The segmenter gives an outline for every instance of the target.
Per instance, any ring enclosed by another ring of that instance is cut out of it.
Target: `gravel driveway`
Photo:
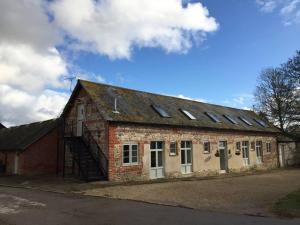
[[[294,169],[292,170],[282,170],[265,174],[219,179],[210,180],[188,181],[182,181],[163,183],[148,184],[127,186],[118,186],[101,188],[88,190],[84,193],[87,195],[100,196],[123,199],[128,199],[169,205],[189,207],[191,208],[236,213],[240,214],[263,215],[270,215],[270,208],[274,202],[288,193],[295,190],[299,189],[300,185],[300,169]]]

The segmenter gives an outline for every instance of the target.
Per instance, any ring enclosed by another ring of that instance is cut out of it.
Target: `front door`
[[[163,157],[163,142],[161,141],[154,141],[150,143],[150,155],[151,159],[150,172],[150,177],[151,179],[155,179],[164,177]]]
[[[279,149],[279,157],[280,167],[284,167],[285,165],[285,153],[284,155],[285,150],[285,146],[284,144],[280,144]]]
[[[220,170],[223,172],[227,172],[228,170],[228,164],[227,147],[227,142],[225,141],[220,141],[219,144],[220,161]]]
[[[247,141],[242,141],[242,153],[244,166],[247,167],[250,165],[249,150],[249,142]]]
[[[184,174],[188,174],[192,172],[192,142],[190,141],[182,141],[181,144],[181,173]]]
[[[82,136],[83,124],[83,122],[85,118],[85,111],[84,104],[80,104],[79,106],[78,104],[77,111],[77,130],[76,135],[78,136]]]

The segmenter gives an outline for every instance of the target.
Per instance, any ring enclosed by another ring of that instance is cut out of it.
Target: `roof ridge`
[[[165,97],[168,97],[177,99],[185,101],[189,101],[198,103],[203,104],[215,106],[225,108],[237,110],[249,112],[253,112],[256,113],[252,110],[249,110],[238,108],[231,107],[227,106],[210,103],[204,102],[199,101],[191,99],[182,98],[170,95],[156,93],[144,91],[142,90],[133,89],[119,86],[103,83],[86,80],[80,79],[77,80],[80,82],[84,82],[91,83],[97,85],[101,85],[116,88],[125,90],[138,92],[148,94]]]
[[[5,130],[7,131],[11,129],[14,129],[22,127],[36,124],[49,122],[57,120],[57,118],[52,118],[54,119],[43,120],[45,121],[40,121],[29,123],[19,125],[10,127],[7,127]]]

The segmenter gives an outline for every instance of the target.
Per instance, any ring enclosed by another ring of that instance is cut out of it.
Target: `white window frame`
[[[137,144],[123,144],[122,147],[122,162],[124,166],[137,165],[139,164],[139,145]],[[129,146],[129,162],[127,163],[124,162],[124,146]],[[132,162],[132,157],[133,159],[132,155],[133,149],[132,151],[132,146],[137,146],[137,162]]]
[[[271,146],[271,142],[266,142],[266,151],[267,153],[271,153],[272,151]]]
[[[170,144],[169,149],[170,147],[169,151],[169,155],[172,156],[176,156],[177,154],[177,142],[175,141],[174,141],[170,142]],[[173,152],[171,146],[173,144],[175,144],[175,152]]]
[[[249,166],[250,164],[250,157],[249,159],[250,155],[249,157],[250,154],[249,149],[249,145],[250,145],[249,141],[242,141],[241,146],[242,155],[243,159],[244,166]],[[243,157],[245,156],[244,150],[245,151],[248,150],[247,153],[248,151],[248,156],[247,158]]]
[[[210,141],[207,140],[203,142],[203,153],[206,154],[210,154],[211,152],[211,145]],[[209,148],[207,152],[205,149],[205,144],[207,144],[208,142],[208,148]]]

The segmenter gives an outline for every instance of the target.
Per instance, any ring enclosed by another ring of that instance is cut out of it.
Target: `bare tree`
[[[267,117],[270,121],[279,126],[282,131],[286,131],[288,128],[296,122],[299,115],[299,111],[298,104],[299,97],[296,91],[298,87],[297,82],[289,77],[287,72],[280,68],[278,69],[270,68],[263,71],[260,76],[258,81],[259,83],[256,89],[255,94],[255,98],[256,102],[255,109]]]
[[[283,65],[284,70],[286,70],[287,74],[291,79],[295,79],[296,82],[297,80],[300,85],[300,51],[297,51],[295,56],[293,58],[289,59],[287,63]]]

